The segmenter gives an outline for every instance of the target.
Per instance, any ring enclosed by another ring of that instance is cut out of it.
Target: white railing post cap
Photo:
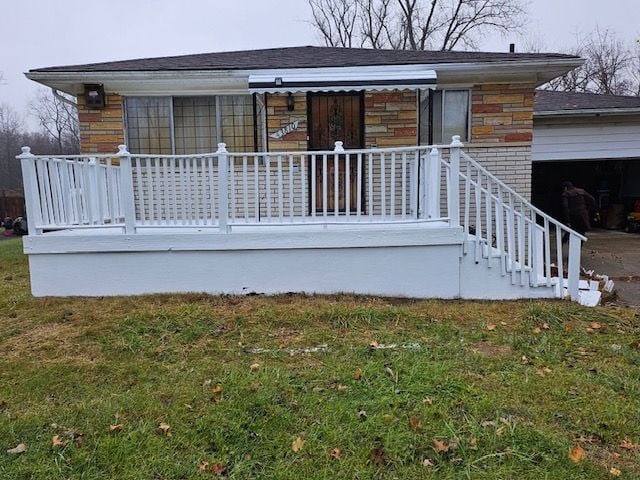
[[[20,148],[22,153],[15,158],[26,158],[35,156],[31,153],[31,148],[28,146],[24,146]]]
[[[127,149],[127,146],[123,144],[119,145],[118,146],[118,152],[117,154],[121,156],[130,154]]]
[[[343,146],[343,142],[341,141],[336,141],[334,151],[339,152],[343,152],[344,150]]]
[[[226,148],[226,143],[225,143],[222,142],[217,144],[218,148],[217,152],[215,153],[228,153],[227,149]]]
[[[455,148],[456,147],[462,147],[463,145],[461,141],[460,140],[460,135],[454,135],[452,138],[452,142],[450,146]]]

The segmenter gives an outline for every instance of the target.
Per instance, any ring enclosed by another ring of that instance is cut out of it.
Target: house
[[[25,240],[34,295],[105,295],[187,291],[219,293],[335,292],[449,298],[507,298],[565,296],[578,297],[580,242],[586,239],[537,209],[529,202],[535,88],[583,63],[579,57],[559,54],[397,51],[316,47],[296,47],[167,57],[35,69],[25,74],[32,80],[78,97],[82,155],[78,157],[33,157],[26,148],[21,156],[31,233]],[[566,247],[560,240],[565,231],[571,239]]]
[[[625,213],[633,209],[635,201],[640,199],[640,97],[628,96],[602,95],[589,93],[537,91],[534,109],[534,138],[532,146],[532,184],[534,204],[553,215],[559,215],[559,196],[562,180],[570,180],[588,190],[597,199],[602,216],[601,225],[608,228],[623,228]]]

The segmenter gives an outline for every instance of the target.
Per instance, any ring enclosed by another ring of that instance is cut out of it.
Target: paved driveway
[[[619,231],[595,230],[587,233],[588,241],[584,245],[581,259],[583,267],[588,270],[593,269],[596,273],[609,275],[614,281],[621,303],[632,306],[640,307],[640,234],[636,233],[629,234]]]

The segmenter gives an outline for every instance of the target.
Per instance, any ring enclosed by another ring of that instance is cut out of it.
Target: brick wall
[[[531,142],[533,135],[533,106],[535,90],[534,86],[488,84],[475,87],[472,91],[472,143],[498,143]]]
[[[77,96],[80,137],[80,151],[83,153],[114,153],[118,151],[118,145],[125,143],[124,128],[123,100],[121,96],[113,94],[108,94],[106,100],[106,105],[104,109],[88,109],[85,105],[85,100],[83,95]]]
[[[308,131],[307,124],[307,106],[306,93],[293,94],[294,102],[294,111],[289,111],[287,105],[287,94],[267,94],[266,99],[268,150],[276,152],[279,151],[290,151],[307,150],[308,143],[307,140]],[[295,121],[299,122],[297,130],[286,135],[278,140],[270,137],[275,132]]]
[[[397,92],[365,92],[365,112],[364,116],[365,130],[365,148],[375,144],[378,148],[417,145],[417,95],[415,91],[405,91]]]

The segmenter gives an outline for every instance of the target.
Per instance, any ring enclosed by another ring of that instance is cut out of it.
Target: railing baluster
[[[271,174],[270,155],[265,153],[266,182],[266,201],[267,221],[272,221],[271,190]]]
[[[368,178],[367,186],[368,188],[368,192],[367,201],[365,207],[368,211],[368,216],[370,221],[374,220],[373,219],[374,202],[373,201],[373,153],[369,153],[368,156],[367,174]]]
[[[476,183],[475,188],[475,215],[476,219],[475,234],[475,261],[477,265],[480,261],[481,257],[481,251],[482,245],[481,241],[482,235],[481,212],[482,205],[481,200],[482,178],[482,172],[478,170]]]
[[[219,194],[219,220],[218,224],[221,233],[229,233],[229,224],[228,226],[229,217],[229,158],[225,143],[219,143],[217,152],[218,160],[218,174],[219,184],[218,188]]]
[[[525,252],[525,236],[526,232],[524,228],[524,219],[525,221],[524,215],[523,206],[521,201],[519,201],[519,207],[517,219],[518,231],[518,256],[520,267],[520,285],[523,286],[525,285],[525,269],[526,265]]]
[[[310,171],[311,178],[311,212],[312,220],[315,221],[316,219],[317,185],[316,183],[317,181],[317,174],[316,167],[317,169],[316,160],[316,154],[311,154],[311,173]]]
[[[288,159],[289,175],[289,183],[288,181],[289,189],[289,221],[293,223],[294,211],[294,164],[293,155],[290,154]]]
[[[170,165],[171,175],[171,184],[173,211],[173,225],[177,225],[179,221],[179,207],[178,203],[177,178],[178,171],[176,158],[172,156]]]
[[[550,246],[550,230],[549,221],[545,216],[544,221],[544,262],[545,274],[546,286],[549,287],[551,286],[551,269]]]
[[[396,153],[392,151],[391,155],[390,176],[390,217],[392,221],[395,219],[396,198]]]
[[[350,216],[351,204],[351,188],[350,181],[351,183],[350,162],[350,154],[347,153],[345,156],[345,216],[348,222]]]
[[[496,186],[497,194],[497,199],[495,202],[496,228],[496,245],[499,252],[501,275],[506,276],[506,257],[504,245],[504,208],[502,191],[501,187],[498,183]]]
[[[559,287],[557,291],[558,298],[564,298],[564,277],[563,254],[562,237],[563,233],[561,228],[557,223],[556,228],[556,257],[558,273],[558,277]]]
[[[384,152],[381,152],[380,157],[381,182],[381,217],[383,221],[385,220],[386,208],[386,173],[385,156]]]
[[[512,194],[508,192],[509,207],[508,214],[508,224],[507,241],[509,253],[509,259],[511,278],[511,283],[516,284],[516,264],[515,246],[516,242],[515,229],[515,213]]]
[[[260,190],[259,185],[259,157],[255,154],[253,163],[254,171],[254,214],[255,222],[259,224],[260,218],[260,199],[259,194]]]
[[[306,207],[307,197],[307,179],[306,162],[306,158],[305,154],[301,154],[300,158],[301,188],[301,192],[300,212],[302,221],[305,222],[307,221]]]
[[[463,251],[465,255],[468,250],[469,227],[470,215],[470,205],[471,183],[471,164],[467,160],[466,165],[465,194],[464,197],[464,236]]]
[[[357,207],[356,214],[359,221],[361,216],[362,210],[362,179],[363,181],[362,172],[362,153],[357,153],[357,180],[356,193],[357,197],[356,199]]]
[[[247,164],[248,160],[247,156],[242,156],[242,174],[243,178],[242,182],[243,194],[243,212],[244,222],[247,223],[249,222],[249,216],[248,185],[248,166]]]
[[[283,173],[282,156],[278,154],[277,159],[277,187],[278,209],[278,214],[279,222],[282,223],[283,221],[284,198],[283,183]]]
[[[328,163],[327,154],[323,154],[322,172],[322,176],[323,182],[322,180],[323,210],[323,219],[326,225],[327,216],[328,204],[327,206],[328,198]]]
[[[334,171],[333,178],[334,196],[333,194],[334,200],[334,216],[337,220],[339,213],[339,158],[338,154],[334,154]]]
[[[493,242],[492,215],[492,186],[491,179],[487,176],[487,185],[485,195],[485,204],[486,226],[488,265],[489,268],[492,268],[492,260],[493,256],[492,247]]]
[[[231,200],[229,211],[229,223],[235,223],[238,216],[237,213],[236,190],[236,179],[235,156],[228,156],[229,168],[229,175],[228,186],[230,194]]]
[[[407,155],[406,152],[402,152],[401,159],[401,170],[402,174],[401,187],[401,214],[403,221],[406,217],[407,210],[406,207],[406,183],[407,167],[406,163],[407,159]]]

